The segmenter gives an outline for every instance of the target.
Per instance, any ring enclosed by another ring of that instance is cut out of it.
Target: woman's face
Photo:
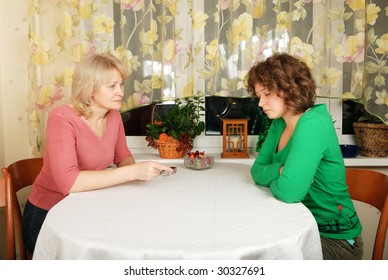
[[[265,87],[264,87],[260,84],[256,84],[255,87],[255,91],[256,95],[259,99],[259,104],[258,104],[263,110],[265,114],[267,114],[268,118],[273,119],[277,119],[283,117],[288,112],[288,108],[285,102],[283,97],[285,93],[280,92],[280,96],[278,96],[276,91],[270,91]]]
[[[106,77],[108,77],[102,84],[99,90],[93,94],[94,106],[100,108],[108,110],[113,109],[119,110],[121,108],[122,100],[124,93],[124,83],[122,78],[119,72],[113,69]]]

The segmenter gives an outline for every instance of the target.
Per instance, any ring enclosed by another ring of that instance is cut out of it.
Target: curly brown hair
[[[246,75],[244,83],[249,93],[256,97],[255,89],[255,85],[259,84],[271,91],[275,91],[279,97],[281,92],[285,93],[284,94],[285,105],[286,104],[294,114],[303,113],[314,105],[316,98],[316,84],[309,68],[305,62],[293,56],[286,53],[277,53],[263,61],[255,64]]]

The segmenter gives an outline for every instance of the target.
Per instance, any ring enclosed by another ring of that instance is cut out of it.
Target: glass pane
[[[205,98],[205,105],[206,109],[205,114],[205,122],[206,126],[205,133],[207,135],[221,135],[222,128],[222,124],[220,120],[219,116],[224,114],[228,107],[231,103],[236,102],[239,106],[244,115],[250,118],[248,122],[248,135],[258,135],[262,124],[263,113],[260,107],[258,107],[258,98],[237,98],[214,96],[210,96]]]

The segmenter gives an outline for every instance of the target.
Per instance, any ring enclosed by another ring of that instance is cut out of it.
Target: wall
[[[2,42],[0,46],[0,98],[1,102],[0,117],[0,134],[1,138],[0,145],[0,165],[3,166],[29,155],[27,136],[28,115],[26,110],[27,106],[28,84],[27,66],[26,61],[28,61],[28,33],[27,10],[27,1],[14,1],[0,0],[0,21],[1,19],[0,31]]]
[[[5,103],[3,96],[3,65],[2,60],[3,62],[3,55],[2,48],[0,48],[0,166],[4,166],[3,165],[5,159],[4,154],[4,146],[5,148],[4,141],[4,127],[3,122],[4,116],[3,107],[4,101]],[[0,13],[0,38],[5,38],[4,32],[4,28],[5,24],[3,18],[4,20],[4,11],[3,2],[5,2],[5,0],[0,0],[0,8],[1,6]]]
[[[27,136],[27,120],[28,116],[26,112],[28,88],[27,66],[26,61],[28,61],[28,33],[27,10],[27,1],[14,1],[0,0],[0,36],[1,40],[0,49],[0,167],[5,166],[16,160],[29,156]],[[5,255],[4,248],[4,232],[5,222],[3,209],[0,209],[0,259],[4,259]]]

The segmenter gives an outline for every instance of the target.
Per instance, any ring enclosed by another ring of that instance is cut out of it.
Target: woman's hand
[[[81,171],[78,176],[69,193],[87,191],[99,189],[109,187],[118,184],[126,182],[135,181],[133,180],[149,181],[155,178],[160,175],[162,171],[174,173],[174,170],[170,167],[154,161],[144,161],[146,162],[141,162],[123,166],[118,168],[107,169],[98,171]]]
[[[147,181],[151,180],[160,175],[162,171],[171,172],[169,173],[174,173],[173,169],[170,167],[154,161],[143,161],[145,162],[141,162],[131,165],[130,164],[131,172],[135,173],[135,178],[136,176],[137,180]]]

